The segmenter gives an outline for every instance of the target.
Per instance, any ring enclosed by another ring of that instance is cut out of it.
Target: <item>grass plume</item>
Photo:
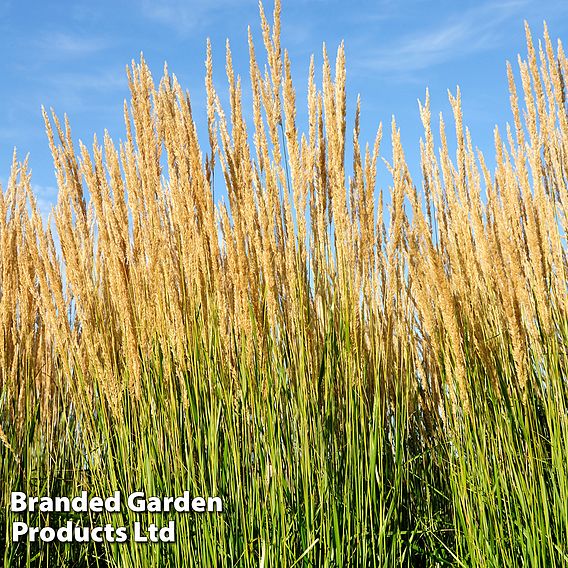
[[[568,120],[565,89],[568,63],[560,42],[555,50],[546,29],[537,50],[527,26],[528,61],[519,60],[520,90],[511,65],[507,66],[514,126],[495,133],[496,168],[490,172],[463,123],[460,91],[449,93],[457,144],[455,157],[448,147],[445,121],[433,126],[428,93],[419,110],[424,127],[420,182],[412,179],[394,118],[388,161],[392,187],[375,187],[384,132],[381,126],[372,145],[361,145],[359,101],[353,132],[347,132],[345,50],[340,44],[334,62],[324,47],[319,89],[312,57],[308,79],[308,133],[298,131],[296,94],[289,55],[280,42],[280,2],[276,1],[271,21],[260,5],[261,28],[267,65],[263,71],[249,31],[252,125],[246,122],[240,77],[235,76],[230,45],[225,46],[229,107],[224,109],[214,82],[210,43],[205,68],[208,140],[200,141],[190,98],[167,68],[157,84],[143,58],[127,70],[131,99],[124,109],[126,137],[118,146],[109,136],[76,148],[68,121],[43,111],[59,192],[52,214],[57,239],[39,215],[27,165],[14,158],[10,179],[0,195],[0,464],[4,502],[15,489],[37,494],[75,495],[82,487],[97,495],[143,490],[148,494],[174,495],[186,491],[223,497],[226,512],[219,516],[177,516],[177,542],[167,546],[10,544],[12,515],[3,509],[0,516],[5,565],[196,566],[466,566],[563,565],[567,562],[568,504],[566,394],[568,320],[566,236],[568,205]],[[215,175],[223,178],[227,203],[215,199]],[[383,195],[390,192],[390,222],[385,222]]]

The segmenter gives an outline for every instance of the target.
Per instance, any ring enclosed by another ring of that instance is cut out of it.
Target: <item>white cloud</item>
[[[503,22],[519,14],[519,8],[526,4],[526,0],[506,0],[501,2],[485,2],[459,15],[448,18],[446,22],[433,29],[406,34],[391,45],[368,51],[358,57],[354,64],[361,71],[371,71],[393,75],[406,76],[411,73],[473,53],[491,49],[499,45],[503,39]]]
[[[49,78],[49,82],[57,87],[62,92],[67,92],[102,91],[106,92],[127,87],[126,67],[123,67],[119,69],[115,67],[114,69],[93,70],[93,72],[71,72],[73,71],[55,73]]]
[[[65,57],[83,57],[101,52],[109,47],[108,41],[104,39],[95,37],[82,37],[64,32],[45,33],[35,41],[36,47],[42,51],[42,57],[53,59],[57,59]]]
[[[208,24],[214,16],[224,11],[237,9],[241,11],[248,8],[258,9],[258,0],[209,0],[205,2],[194,0],[142,0],[142,15],[148,19],[171,28],[181,35],[185,35],[197,28]],[[268,8],[264,8],[269,12]]]

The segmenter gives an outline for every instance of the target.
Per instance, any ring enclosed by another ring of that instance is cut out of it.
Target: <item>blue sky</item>
[[[106,128],[117,143],[124,135],[122,104],[128,93],[125,67],[142,52],[158,81],[165,61],[191,95],[194,110],[201,132],[205,134],[204,62],[207,37],[212,40],[217,90],[225,91],[224,62],[225,38],[230,38],[234,65],[246,83],[248,76],[247,27],[250,23],[258,52],[262,51],[257,0],[174,0],[39,2],[0,0],[0,76],[2,99],[0,107],[0,181],[5,188],[14,147],[22,160],[29,153],[35,189],[44,212],[56,198],[55,178],[41,114],[41,105],[69,115],[74,138],[89,144],[95,132],[100,138]],[[505,62],[525,53],[523,19],[530,23],[534,39],[540,37],[546,19],[552,39],[568,37],[568,2],[548,0],[450,1],[282,0],[282,45],[290,51],[299,104],[304,102],[309,58],[313,52],[320,67],[323,41],[333,54],[341,40],[345,40],[348,78],[348,112],[352,117],[357,94],[362,98],[362,139],[372,141],[380,120],[388,134],[393,113],[401,129],[403,145],[415,172],[421,131],[417,99],[423,100],[426,87],[430,88],[432,115],[443,112],[448,124],[451,117],[446,90],[461,87],[465,122],[471,129],[474,144],[485,152],[491,163],[493,128],[510,120]],[[389,136],[384,137],[382,156],[389,157]],[[273,2],[265,1],[265,10],[271,14]]]

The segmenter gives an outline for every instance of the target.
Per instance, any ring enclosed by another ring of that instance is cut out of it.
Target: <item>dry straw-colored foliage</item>
[[[555,323],[567,319],[566,260],[568,121],[565,92],[568,63],[560,41],[555,51],[545,28],[543,43],[535,47],[527,26],[528,61],[519,61],[523,109],[512,70],[508,69],[514,125],[503,134],[495,130],[496,170],[490,172],[463,124],[459,91],[451,96],[457,145],[455,157],[447,146],[445,122],[439,124],[440,151],[436,147],[428,96],[419,111],[426,131],[421,145],[422,187],[411,178],[395,121],[392,126],[390,222],[385,226],[383,199],[375,183],[382,129],[371,147],[359,142],[360,107],[357,103],[354,132],[347,133],[345,51],[340,45],[334,65],[324,48],[321,88],[317,87],[313,58],[308,79],[308,133],[300,133],[296,122],[297,102],[288,53],[280,45],[279,1],[270,24],[261,7],[262,32],[268,66],[262,70],[249,34],[253,125],[246,124],[240,77],[235,77],[229,43],[225,51],[230,107],[224,110],[213,82],[211,45],[207,50],[206,70],[208,145],[199,140],[190,99],[167,69],[157,86],[144,59],[127,73],[132,96],[124,111],[127,138],[118,147],[107,135],[90,148],[74,145],[69,124],[44,113],[60,193],[53,214],[57,237],[39,214],[26,163],[14,162],[10,179],[0,195],[0,386],[10,413],[3,418],[17,422],[30,395],[40,402],[47,426],[56,407],[49,403],[55,393],[88,404],[101,395],[117,413],[125,393],[139,398],[142,373],[157,344],[164,353],[165,376],[174,381],[188,365],[187,346],[217,338],[238,389],[238,359],[262,361],[275,346],[287,354],[289,382],[316,375],[324,337],[335,328],[362,364],[351,379],[372,383],[378,368],[389,370],[384,391],[390,398],[402,379],[426,419],[443,416],[443,400],[449,398],[456,407],[468,409],[468,367],[479,361],[489,382],[495,382],[504,360],[515,362],[507,388],[521,397],[539,365],[544,337],[555,336]],[[214,173],[224,176],[227,204],[214,200]],[[352,144],[353,165],[346,163],[346,145]]]

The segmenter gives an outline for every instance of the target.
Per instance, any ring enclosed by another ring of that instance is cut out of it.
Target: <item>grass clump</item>
[[[566,392],[568,318],[566,244],[568,121],[565,97],[567,61],[560,42],[555,51],[546,31],[537,51],[527,27],[528,60],[519,64],[525,106],[521,109],[513,72],[508,68],[514,127],[495,134],[496,168],[491,173],[463,125],[459,92],[451,96],[457,145],[455,158],[449,152],[444,121],[439,124],[439,153],[434,142],[428,96],[420,109],[425,131],[421,146],[421,189],[411,178],[396,125],[393,119],[389,223],[375,179],[383,129],[371,146],[360,146],[358,103],[353,134],[346,134],[345,50],[340,45],[334,67],[324,49],[321,88],[317,88],[313,58],[308,79],[308,133],[299,133],[296,120],[297,104],[288,55],[281,47],[278,1],[272,22],[260,11],[268,71],[262,74],[253,42],[249,36],[253,125],[245,124],[240,77],[235,77],[229,45],[226,56],[230,109],[223,108],[213,82],[211,47],[206,62],[208,144],[199,141],[190,99],[167,69],[156,86],[143,59],[128,71],[132,99],[125,109],[126,140],[117,146],[108,135],[88,148],[74,146],[69,123],[44,113],[60,193],[53,214],[56,236],[38,213],[27,164],[14,161],[10,181],[0,195],[0,462],[4,504],[17,489],[32,495],[108,495],[139,490],[149,495],[219,495],[225,504],[222,514],[146,514],[143,521],[176,522],[176,542],[146,545],[135,543],[44,544],[10,542],[13,514],[2,508],[0,527],[5,565],[112,566],[562,566],[567,561],[568,514]],[[72,518],[81,525],[132,525],[141,515],[126,512]],[[64,518],[29,512],[29,525],[58,524]],[[215,172],[223,177],[228,202],[219,205],[214,198]],[[346,164],[346,147],[352,138],[352,167]]]

